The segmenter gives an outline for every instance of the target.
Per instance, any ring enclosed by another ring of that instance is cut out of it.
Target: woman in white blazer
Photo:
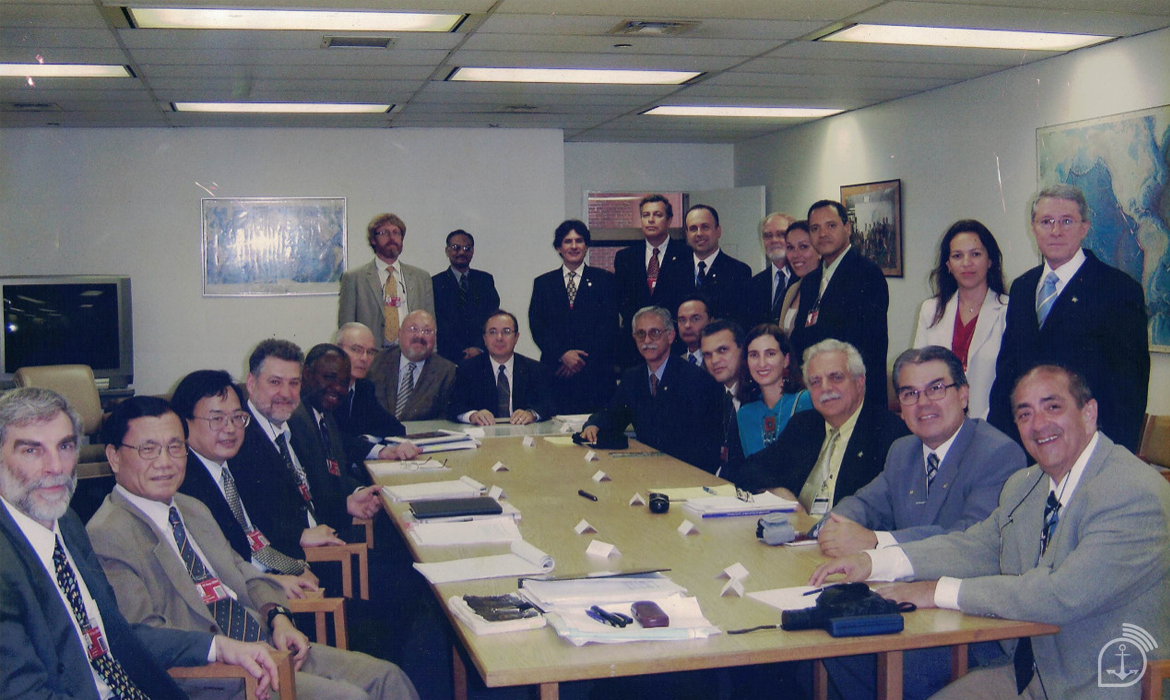
[[[1005,291],[1001,251],[994,237],[984,224],[976,220],[959,220],[948,229],[941,240],[938,264],[930,279],[935,295],[923,302],[920,308],[914,344],[915,349],[935,344],[951,349],[962,361],[970,387],[968,413],[970,417],[986,419],[989,408],[989,395],[995,378],[996,364],[1004,331],[1008,297]]]

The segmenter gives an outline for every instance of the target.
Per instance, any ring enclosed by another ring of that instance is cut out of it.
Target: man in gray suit
[[[1060,625],[1056,635],[1021,639],[1003,646],[1015,663],[976,670],[940,692],[937,698],[1099,698],[1138,698],[1140,673],[1131,673],[1142,658],[1133,647],[1119,665],[1115,655],[1103,655],[1122,636],[1123,624],[1140,626],[1161,645],[1143,654],[1149,659],[1164,658],[1170,646],[1170,522],[1170,486],[1159,474],[1097,430],[1097,404],[1081,376],[1055,365],[1041,365],[1022,376],[1012,394],[1013,414],[1025,447],[1038,464],[1012,475],[1002,491],[997,509],[986,519],[963,531],[839,558],[818,567],[809,582],[819,586],[832,574],[843,573],[848,581],[918,579],[882,589],[883,596],[923,608],[940,607],[969,613]],[[1103,691],[1106,683],[1124,687]]]
[[[419,309],[434,313],[432,278],[425,270],[400,262],[406,230],[405,222],[395,214],[385,213],[377,216],[368,224],[368,242],[375,254],[374,260],[354,270],[349,270],[342,275],[339,301],[338,326],[355,321],[370,327],[384,348],[397,343],[398,331],[411,311]]]
[[[310,645],[306,637],[295,628],[281,585],[235,553],[208,509],[199,501],[176,492],[186,473],[186,426],[162,398],[135,396],[119,404],[103,426],[107,456],[118,483],[86,527],[101,565],[117,593],[119,609],[131,622],[191,631],[210,629],[241,641],[263,641],[292,654],[299,698],[371,700],[385,698],[417,700],[417,694],[409,679],[394,665],[360,653],[339,650],[320,644]]]
[[[443,419],[454,385],[456,370],[455,364],[435,353],[436,337],[436,323],[432,314],[422,310],[413,312],[407,316],[399,332],[399,341],[395,346],[381,352],[370,369],[369,375],[375,386],[377,399],[382,406],[401,422]]]

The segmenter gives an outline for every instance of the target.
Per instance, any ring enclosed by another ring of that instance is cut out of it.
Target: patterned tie
[[[650,373],[649,379],[650,383],[650,392],[652,397],[656,397],[659,381],[658,377],[655,373]]]
[[[703,289],[705,285],[707,264],[702,261],[698,263],[697,269],[698,269],[696,276],[696,287],[699,289]]]
[[[500,365],[497,380],[497,408],[495,414],[496,418],[508,418],[511,414],[510,408],[511,404],[511,390],[506,371],[505,365]]]
[[[233,639],[252,643],[260,639],[261,629],[258,621],[249,614],[243,605],[229,595],[219,580],[211,575],[189,541],[183,524],[176,507],[172,505],[169,510],[169,522],[184,565],[222,631]]]
[[[324,415],[323,414],[318,423],[319,430],[325,450],[325,454],[329,472],[332,476],[340,477],[340,470],[339,463],[334,452],[332,442],[330,438]]]
[[[771,321],[778,320],[785,293],[784,284],[784,279],[781,272],[778,269],[775,273],[775,290],[773,296],[771,310]]]
[[[460,274],[459,279],[457,305],[460,310],[466,309],[469,299],[469,289],[468,274]]]
[[[315,516],[315,510],[312,501],[312,497],[305,472],[302,467],[293,460],[288,446],[286,433],[281,432],[276,439],[276,444],[281,457],[284,462],[286,467],[293,473],[296,480],[299,491],[307,505],[309,512]]]
[[[1022,692],[1030,683],[1033,677],[1035,668],[1034,656],[1031,639],[1026,637],[1019,640],[1013,658],[1013,662],[1018,694]],[[1049,492],[1044,511],[1044,523],[1042,527],[1038,560],[1043,557],[1059,519],[1059,512],[1061,504],[1053,492]]]
[[[814,512],[814,506],[821,494],[825,492],[830,480],[832,456],[841,433],[835,428],[830,428],[826,442],[819,455],[815,466],[804,484],[798,499],[808,513],[816,515],[824,514]]]
[[[401,303],[394,267],[388,267],[388,274],[384,289],[384,339],[391,344],[397,343],[400,323],[399,319],[398,308]]]
[[[82,598],[75,574],[67,558],[60,537],[56,538],[53,556],[57,584],[65,595],[74,616],[83,633],[87,636],[91,646],[85,650],[92,666],[107,685],[117,700],[149,700],[147,696],[137,688],[119,662],[112,657],[102,637],[100,628],[90,623]]]
[[[1053,532],[1059,520],[1059,512],[1061,504],[1054,493],[1050,492],[1045,506],[1044,515],[1044,523],[1041,534],[1040,547],[1040,558],[1044,555],[1049,544]]]
[[[1042,328],[1053,306],[1058,295],[1056,288],[1059,279],[1054,271],[1051,271],[1045,278],[1040,288],[1037,293],[1036,302],[1038,325]]]
[[[395,416],[401,420],[403,416],[405,409],[413,393],[414,385],[414,375],[416,370],[416,366],[414,362],[407,362],[406,372],[401,378],[396,399]]]
[[[926,470],[927,484],[928,488],[933,481],[937,474],[940,462],[940,461],[936,453],[930,452],[926,459]]]
[[[647,267],[647,281],[650,292],[653,293],[660,270],[660,262],[659,258],[660,254],[659,248],[655,247],[652,252],[652,255]]]
[[[304,571],[306,563],[292,558],[274,549],[262,533],[251,524],[244,511],[232,473],[225,462],[221,472],[221,480],[226,501],[236,521],[245,532],[254,558],[269,569],[281,574],[290,575],[301,575]]]
[[[577,294],[577,285],[575,279],[576,275],[576,271],[569,271],[568,274],[567,291],[570,310],[574,307],[575,298]]]

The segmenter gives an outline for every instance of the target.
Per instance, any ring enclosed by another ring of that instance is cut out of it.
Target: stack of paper
[[[555,566],[552,557],[532,545],[521,540],[516,540],[511,543],[511,553],[507,554],[463,559],[436,563],[415,563],[414,567],[427,578],[430,583],[435,584],[502,577],[538,575],[551,572]]]
[[[364,463],[374,477],[382,477],[387,476],[450,471],[451,469],[444,464],[433,459],[424,460],[407,460],[403,461],[383,460],[368,460]]]
[[[660,573],[572,578],[545,580],[527,579],[521,582],[520,594],[538,607],[545,610],[563,607],[576,607],[587,608],[595,604],[630,602],[641,600],[657,600],[685,592],[684,588]]]
[[[590,618],[585,611],[586,607],[560,607],[547,613],[548,622],[556,631],[558,635],[576,646],[592,643],[620,643],[640,641],[662,641],[706,638],[722,631],[707,620],[701,610],[697,598],[676,594],[655,601],[670,618],[670,625],[666,627],[644,628],[636,622],[620,628],[607,625]],[[607,611],[631,614],[629,605],[610,604],[603,606]]]
[[[794,512],[798,504],[797,501],[786,500],[769,492],[753,495],[750,501],[741,500],[735,496],[711,496],[700,498],[691,498],[683,505],[684,509],[704,518],[712,518],[738,516],[756,516],[774,512]]]
[[[466,433],[447,430],[437,430],[398,437],[387,437],[383,442],[387,444],[410,442],[414,444],[425,454],[447,451],[474,449],[480,445]]]
[[[472,497],[483,495],[486,491],[486,486],[466,475],[457,480],[428,482],[390,486],[383,486],[382,491],[392,502],[431,500],[447,498]]]
[[[466,545],[508,542],[522,539],[514,518],[508,514],[485,518],[455,522],[414,522],[409,525],[408,534],[418,545]]]

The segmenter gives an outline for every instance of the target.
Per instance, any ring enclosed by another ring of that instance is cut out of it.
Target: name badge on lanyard
[[[331,475],[335,476],[340,477],[340,471],[338,463],[335,459],[327,459],[328,471]]]
[[[387,306],[396,308],[402,305],[402,297],[397,296],[384,295],[384,306]]]
[[[268,539],[258,530],[255,529],[247,533],[247,538],[249,542],[251,552],[256,552],[271,544]]]
[[[100,658],[107,653],[108,648],[102,634],[101,630],[96,624],[83,630],[83,634],[88,638],[87,656],[90,661]]]
[[[829,510],[830,503],[828,497],[816,497],[811,509],[811,515],[818,516],[824,516]]]
[[[298,485],[298,489],[303,498],[307,503],[311,503],[311,495],[307,483],[302,483]]]
[[[205,604],[212,604],[228,597],[226,589],[218,578],[214,577],[198,582],[202,599]]]

